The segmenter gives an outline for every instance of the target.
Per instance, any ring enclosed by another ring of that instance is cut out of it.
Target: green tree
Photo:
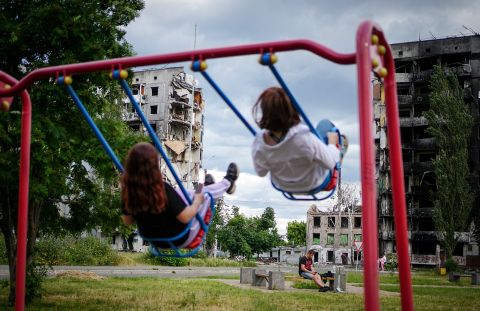
[[[208,256],[215,256],[214,253],[216,250],[216,246],[218,231],[225,225],[227,217],[224,207],[225,206],[223,198],[221,198],[216,201],[215,206],[215,214],[206,237],[205,243],[205,247]]]
[[[468,182],[469,173],[468,160],[468,145],[473,121],[468,109],[463,100],[463,92],[460,87],[456,76],[447,69],[436,66],[430,82],[430,108],[424,115],[430,123],[427,131],[435,137],[438,151],[436,157],[433,161],[436,178],[437,191],[432,196],[434,203],[433,217],[436,228],[440,235],[440,240],[444,247],[446,258],[450,260],[459,238],[454,233],[465,230],[467,222],[472,206],[472,194]]]
[[[253,254],[258,254],[269,250],[273,247],[279,246],[282,242],[279,235],[276,227],[275,214],[273,208],[267,207],[260,217],[254,217],[250,218],[249,229],[252,233],[248,235],[249,238],[247,242],[250,246]]]
[[[31,165],[28,225],[27,265],[32,266],[34,243],[42,223],[42,231],[58,232],[66,228],[76,232],[105,223],[112,229],[119,222],[118,193],[118,174],[65,91],[50,79],[37,82],[29,90],[33,104],[32,121]],[[0,4],[0,69],[19,79],[29,72],[41,67],[132,55],[131,47],[124,39],[124,28],[137,16],[144,5],[141,0],[108,1],[53,0],[49,1],[27,0],[23,1],[3,0]],[[0,113],[0,180],[0,227],[4,235],[10,270],[10,301],[13,301],[15,286],[16,236],[20,127],[20,104],[17,96],[11,111],[7,113]],[[138,138],[130,132],[122,121],[119,105],[114,104],[122,95],[117,84],[109,79],[105,72],[74,77],[74,86],[117,154],[123,157],[128,149]],[[59,212],[60,203],[70,208],[70,218],[60,217]]]
[[[229,251],[231,257],[239,255],[251,258],[252,254],[252,250],[250,246],[246,240],[250,240],[250,236],[252,233],[248,225],[250,220],[241,214],[235,214],[228,222],[218,233],[218,239],[221,244],[222,248]]]
[[[224,249],[229,251],[231,256],[239,255],[251,258],[253,254],[258,254],[279,245],[281,241],[277,231],[274,211],[271,207],[267,207],[260,217],[247,217],[240,213],[238,207],[233,207],[232,217],[227,222],[219,231],[218,235],[218,239]]]
[[[287,223],[287,236],[288,244],[294,246],[302,246],[306,245],[306,223],[303,221],[295,221],[297,220],[290,222]]]

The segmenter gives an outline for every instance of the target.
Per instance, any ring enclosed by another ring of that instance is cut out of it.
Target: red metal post
[[[385,89],[386,109],[388,143],[389,147],[390,167],[395,227],[396,244],[399,267],[399,272],[402,310],[410,311],[413,310],[413,299],[411,277],[407,220],[405,196],[404,177],[402,153],[398,107],[397,91],[395,79],[395,67],[390,47],[388,44],[384,44],[387,48],[387,52],[385,56],[385,64],[388,74],[384,82]],[[385,42],[384,36],[380,36],[380,42]]]
[[[26,253],[28,222],[28,209],[29,187],[30,155],[31,129],[32,107],[30,97],[27,90],[21,90],[22,105],[21,128],[20,161],[19,184],[18,214],[17,231],[17,255],[16,272],[15,295],[15,311],[23,311],[25,307],[25,294],[26,272]],[[0,70],[0,80],[14,86],[19,82],[4,72]]]
[[[28,208],[29,186],[30,156],[31,126],[31,101],[28,93],[25,89],[21,94],[22,100],[21,135],[20,166],[19,189],[18,221],[17,228],[17,255],[16,278],[16,288],[15,311],[23,311],[25,306],[25,293],[26,271],[26,252],[28,220]]]
[[[378,243],[377,232],[378,228],[376,198],[375,163],[372,126],[373,116],[373,110],[371,84],[371,73],[370,42],[372,26],[370,22],[363,22],[358,29],[356,46],[357,52],[357,66],[358,88],[359,103],[360,147],[362,198],[362,232],[364,255],[364,306],[365,310],[374,311],[378,311],[379,307],[378,264],[377,266],[378,254]]]

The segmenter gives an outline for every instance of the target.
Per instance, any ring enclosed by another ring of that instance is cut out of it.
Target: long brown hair
[[[286,134],[291,127],[298,124],[300,121],[300,116],[292,104],[288,96],[282,88],[276,87],[270,87],[261,94],[252,109],[252,113],[256,123],[263,129],[267,129],[271,131],[279,131]]]
[[[161,213],[166,208],[167,199],[162,176],[159,165],[159,158],[157,150],[150,143],[138,143],[129,151],[126,163],[125,171],[121,179],[121,195],[125,211],[134,216],[140,212],[147,212],[155,214]]]

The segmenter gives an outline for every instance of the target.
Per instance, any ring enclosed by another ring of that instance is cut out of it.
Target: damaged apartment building
[[[186,186],[190,186],[198,181],[202,157],[203,119],[203,114],[205,103],[202,97],[202,90],[195,85],[194,76],[185,73],[183,66],[170,68],[135,71],[131,84],[132,91],[143,112],[162,143],[178,175]],[[125,107],[123,118],[132,129],[147,133],[127,97],[124,102]],[[175,180],[162,161],[162,171],[170,183],[174,185]]]
[[[432,74],[434,65],[440,65],[455,73],[464,92],[464,101],[469,108],[474,121],[469,147],[470,186],[474,194],[472,216],[480,212],[480,198],[479,183],[480,161],[479,157],[480,133],[479,99],[480,95],[480,35],[469,36],[392,44],[392,50],[395,60],[403,161],[411,261],[415,265],[437,265],[441,262],[443,254],[438,240],[432,215],[434,204],[429,193],[435,192],[436,178],[432,160],[436,155],[435,139],[426,130],[429,125],[427,121],[422,114],[429,109],[429,81]],[[375,139],[376,151],[378,195],[379,254],[396,252],[392,200],[392,191],[390,181],[388,147],[384,97],[382,86],[378,81],[374,81],[373,90],[376,135]],[[454,259],[461,265],[468,265],[468,260],[479,253],[478,246],[471,232],[459,232],[460,239],[454,252]]]
[[[346,211],[339,213],[338,211],[332,212],[324,212],[319,210],[316,205],[312,205],[307,212],[307,234],[306,238],[307,250],[312,248],[317,250],[314,256],[314,262],[318,262],[324,264],[342,264],[344,265],[351,264],[356,260],[361,261],[361,253],[355,253],[354,241],[362,241],[362,220],[361,207],[358,207],[350,213]]]

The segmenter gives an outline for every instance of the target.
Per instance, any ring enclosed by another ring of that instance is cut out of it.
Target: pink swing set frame
[[[385,93],[392,190],[395,224],[395,231],[400,280],[401,302],[402,310],[413,310],[413,302],[408,244],[406,208],[402,158],[394,62],[391,50],[380,27],[373,22],[365,21],[359,26],[356,36],[356,53],[341,54],[310,40],[291,40],[207,49],[159,55],[138,56],[49,67],[38,69],[29,73],[19,81],[0,70],[0,105],[7,110],[12,101],[12,96],[20,95],[22,101],[21,134],[17,242],[16,289],[15,310],[19,311],[24,310],[25,304],[26,252],[28,212],[31,127],[31,101],[27,88],[40,79],[86,73],[96,71],[109,71],[141,66],[247,55],[299,50],[306,50],[335,63],[344,65],[357,64],[361,173],[364,262],[364,306],[366,310],[379,310],[377,215],[374,148],[372,127],[373,109],[371,82],[372,69],[382,79]]]

